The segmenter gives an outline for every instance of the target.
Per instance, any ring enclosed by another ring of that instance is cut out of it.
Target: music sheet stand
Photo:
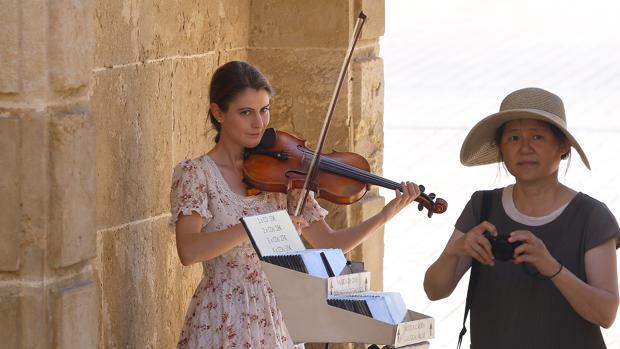
[[[313,276],[271,264],[263,261],[262,267],[269,280],[290,335],[295,342],[359,343],[370,343],[400,347],[428,340],[434,337],[434,318],[409,310],[402,323],[394,325],[336,307],[327,304],[328,288],[328,279]]]

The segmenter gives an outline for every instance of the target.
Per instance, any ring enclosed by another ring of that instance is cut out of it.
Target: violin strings
[[[324,163],[325,165],[324,169],[332,170],[332,172],[339,173],[345,175],[356,176],[358,180],[364,181],[372,184],[376,184],[390,189],[395,189],[400,188],[400,184],[396,182],[386,179],[350,165],[344,164],[335,160],[328,158],[321,157],[321,161],[320,165]],[[314,156],[314,152],[304,150],[303,152],[307,155],[311,155]]]
[[[400,183],[383,178],[361,169],[326,157],[322,157],[319,165],[323,169],[337,174],[341,174],[360,181],[367,183],[379,185],[389,189],[400,189]],[[432,204],[433,200],[423,194],[419,197],[425,201],[429,200]],[[305,155],[310,155],[314,156],[314,152],[302,150]],[[301,160],[294,156],[291,156],[292,159]]]
[[[383,186],[390,189],[395,189],[400,188],[400,184],[393,181],[382,178],[366,171],[337,161],[329,158],[321,158],[321,163],[325,165],[324,168],[330,170],[335,173],[346,175],[354,176],[359,180]],[[315,156],[313,152],[305,151],[306,154]]]

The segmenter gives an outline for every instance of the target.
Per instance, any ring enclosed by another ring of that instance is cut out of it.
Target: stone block
[[[138,61],[138,36],[139,30],[137,23],[139,17],[139,6],[140,2],[134,1],[111,0],[107,1],[97,1],[95,11],[95,35],[96,39],[95,54],[95,67],[109,67],[115,65],[129,63]]]
[[[176,28],[183,28],[180,30],[170,31],[173,36],[167,47],[167,54],[188,55],[213,51],[223,51],[247,47],[249,39],[250,0],[210,0],[206,1],[188,0],[181,0],[178,4],[177,15],[171,23]]]
[[[230,1],[216,0],[200,1],[196,0],[127,2],[122,0],[97,2],[97,41],[96,66],[109,66],[174,56],[186,56],[206,53],[216,50],[225,50],[247,47],[249,33],[249,0],[234,0]]]
[[[36,286],[32,283],[24,285],[20,288],[14,290],[19,293],[19,302],[18,317],[14,319],[19,340],[17,347],[7,346],[7,348],[47,348],[51,347],[51,339],[49,335],[49,329],[51,314],[49,311],[49,297],[43,289],[43,279],[39,279],[39,283]],[[0,316],[0,324],[3,320]],[[0,298],[0,303],[4,302]]]
[[[21,67],[20,60],[20,46],[21,42],[20,37],[20,17],[19,0],[5,0],[0,9],[0,33],[2,33],[2,43],[0,46],[0,80],[0,93],[17,93],[21,91],[20,71]]]
[[[350,34],[350,23],[352,16],[349,9],[349,1],[317,0],[313,1],[299,0],[263,0],[251,2],[250,31],[249,45],[252,47],[267,48],[347,48]]]
[[[371,289],[376,290],[382,290],[383,284],[383,268],[384,246],[384,228],[382,227],[365,240],[364,243],[349,252],[349,260],[364,261],[366,270],[371,272]],[[375,194],[371,190],[362,200],[348,207],[349,212],[349,225],[355,225],[373,216],[381,211],[385,204],[384,198]]]
[[[47,111],[36,111],[29,110],[20,112],[21,136],[21,150],[20,154],[21,164],[19,176],[20,184],[22,236],[21,241],[20,272],[21,277],[32,279],[43,279],[45,271],[42,266],[47,264],[48,252],[48,236],[50,217],[49,211],[50,201],[50,175],[49,158],[50,154],[49,147],[49,117]]]
[[[21,84],[19,94],[11,96],[12,101],[21,103],[34,104],[36,109],[43,110],[44,101],[49,100],[49,69],[48,54],[49,24],[48,1],[25,1],[17,0],[19,10],[18,15],[14,17],[10,13],[9,21],[17,20],[19,24],[19,57],[17,58],[19,62],[19,77]],[[4,10],[5,4],[8,1],[3,1],[0,8],[0,12]],[[0,75],[4,74],[3,70]]]
[[[217,66],[217,55],[209,55],[204,57],[180,60],[174,62],[172,87],[174,128],[173,135],[173,163],[176,164],[185,159],[194,158],[205,153],[215,145],[214,140],[215,132],[208,119],[209,99],[209,84],[211,77]]]
[[[344,56],[346,50],[327,50],[317,49],[299,50],[277,49],[250,49],[248,51],[248,60],[259,67],[271,83],[275,93],[271,106],[271,126],[296,134],[302,138],[306,139],[311,147],[315,146],[322,128],[327,109],[333,93]],[[347,151],[350,147],[350,142],[348,108],[348,91],[349,87],[345,78],[326,141],[324,151],[328,152],[334,149],[341,151]]]
[[[93,119],[89,114],[59,114],[51,116],[50,131],[51,213],[49,239],[48,243],[50,263],[55,268],[71,265],[94,256],[96,252],[95,207],[95,131]]]
[[[134,348],[146,348],[153,347],[170,348],[176,345],[187,308],[202,271],[199,264],[189,267],[183,267],[179,261],[176,250],[174,234],[168,226],[168,217],[165,216],[125,225],[117,229],[102,230],[98,232],[98,255],[94,264],[101,294],[100,311],[101,315],[102,347],[109,348],[123,347]]]
[[[87,86],[90,80],[94,61],[95,41],[94,17],[95,13],[95,0],[84,0],[80,1],[68,0],[57,0],[49,2],[49,14],[50,18],[49,29],[49,65],[51,81],[54,91],[63,92]]]
[[[91,100],[96,126],[96,149],[97,207],[106,209],[97,210],[97,229],[105,228],[169,212],[169,193],[173,168],[171,143],[172,139],[172,64],[168,62],[158,62],[137,66],[131,66],[98,72],[95,76],[93,95]]]
[[[218,66],[230,61],[235,60],[248,61],[248,57],[247,48],[237,48],[239,49],[223,50],[217,52],[218,58]]]
[[[366,14],[367,20],[364,25],[360,39],[368,39],[377,38],[384,35],[385,29],[385,1],[369,0],[356,0],[355,5],[356,11],[352,14],[356,17],[360,10]]]
[[[10,293],[6,294],[0,294],[0,314],[3,314],[0,317],[0,342],[4,348],[18,348],[20,344],[20,306],[19,295],[14,293]]]
[[[98,331],[98,307],[97,294],[93,282],[81,282],[70,287],[52,291],[52,298],[53,342],[53,348],[97,348],[99,336]]]
[[[14,117],[4,117],[0,115],[0,170],[0,199],[0,271],[15,271],[19,269],[20,257],[20,239],[21,235],[20,212],[21,197],[20,196],[20,155],[21,145],[20,122],[18,118]]]
[[[351,88],[351,125],[353,132],[353,151],[364,156],[369,160],[372,172],[379,174],[382,170],[383,127],[384,93],[383,70],[383,62],[381,58],[375,57],[375,58],[362,60],[352,63],[351,68],[352,75]]]

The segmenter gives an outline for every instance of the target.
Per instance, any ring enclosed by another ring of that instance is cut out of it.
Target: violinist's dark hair
[[[214,103],[218,105],[221,110],[227,112],[230,103],[238,94],[247,88],[251,88],[257,90],[264,89],[271,97],[272,93],[272,88],[267,79],[257,68],[247,62],[239,61],[231,61],[217,68],[214,73],[211,80],[209,92],[210,103]],[[220,137],[221,125],[214,116],[209,108],[209,119],[217,133],[215,137],[215,143],[219,142]]]
[[[550,123],[543,121],[546,125],[547,124],[556,138],[560,143],[567,141],[567,136],[556,126]],[[498,127],[495,133],[495,138],[494,140],[497,147],[499,148],[501,142],[505,127],[506,123],[505,123]],[[569,150],[564,154],[561,157],[562,160],[567,159],[570,155],[571,151],[569,147]],[[501,163],[501,151],[499,154],[500,158]]]

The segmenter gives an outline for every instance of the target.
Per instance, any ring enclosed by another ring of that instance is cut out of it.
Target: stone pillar
[[[316,144],[358,13],[362,10],[368,17],[353,57],[335,112],[325,145],[326,153],[332,150],[357,152],[369,159],[371,171],[381,175],[383,140],[383,64],[379,54],[379,39],[384,33],[384,1],[364,0],[334,1],[330,0],[261,0],[251,2],[248,60],[260,67],[270,80],[276,92],[271,105],[272,125],[307,140],[311,148]],[[341,228],[356,224],[374,215],[383,207],[384,201],[375,187],[359,202],[349,206],[339,206],[320,201],[330,212],[327,220],[332,227]],[[372,272],[372,288],[378,290],[382,288],[383,263],[383,229],[348,254],[350,259],[364,261],[367,269]]]
[[[213,133],[207,120],[209,83],[214,70],[224,62],[234,59],[246,59],[250,0],[192,0],[174,1],[144,0],[138,1],[102,0],[96,2],[96,47],[93,83],[92,107],[96,125],[97,251],[94,267],[98,286],[101,348],[174,348],[179,338],[186,311],[203,272],[199,263],[189,267],[182,266],[177,255],[174,232],[169,226],[169,193],[174,166],[182,160],[197,157],[213,147]]]
[[[269,78],[276,91],[272,104],[272,126],[293,133],[308,141],[311,147],[316,144],[358,13],[362,10],[367,14],[368,19],[359,41],[337,104],[324,150],[353,151],[368,158],[373,172],[380,175],[382,166],[383,124],[383,64],[379,54],[379,38],[384,33],[384,1],[340,1],[322,0],[316,1],[264,0],[252,2],[250,22],[250,44],[248,48],[248,60],[260,67]],[[348,206],[338,206],[322,202],[330,211],[328,222],[336,228],[353,225],[378,212],[383,204],[383,199],[374,188],[358,203]],[[380,231],[369,239],[367,243],[351,252],[352,258],[364,260],[373,275],[372,287],[380,290],[382,283],[383,238]]]
[[[92,263],[96,250],[95,219],[95,134],[90,102],[90,83],[94,52],[94,0],[73,1],[69,0],[4,0],[0,10],[0,136],[0,275],[0,343],[6,348],[39,348],[98,347],[97,302]]]

